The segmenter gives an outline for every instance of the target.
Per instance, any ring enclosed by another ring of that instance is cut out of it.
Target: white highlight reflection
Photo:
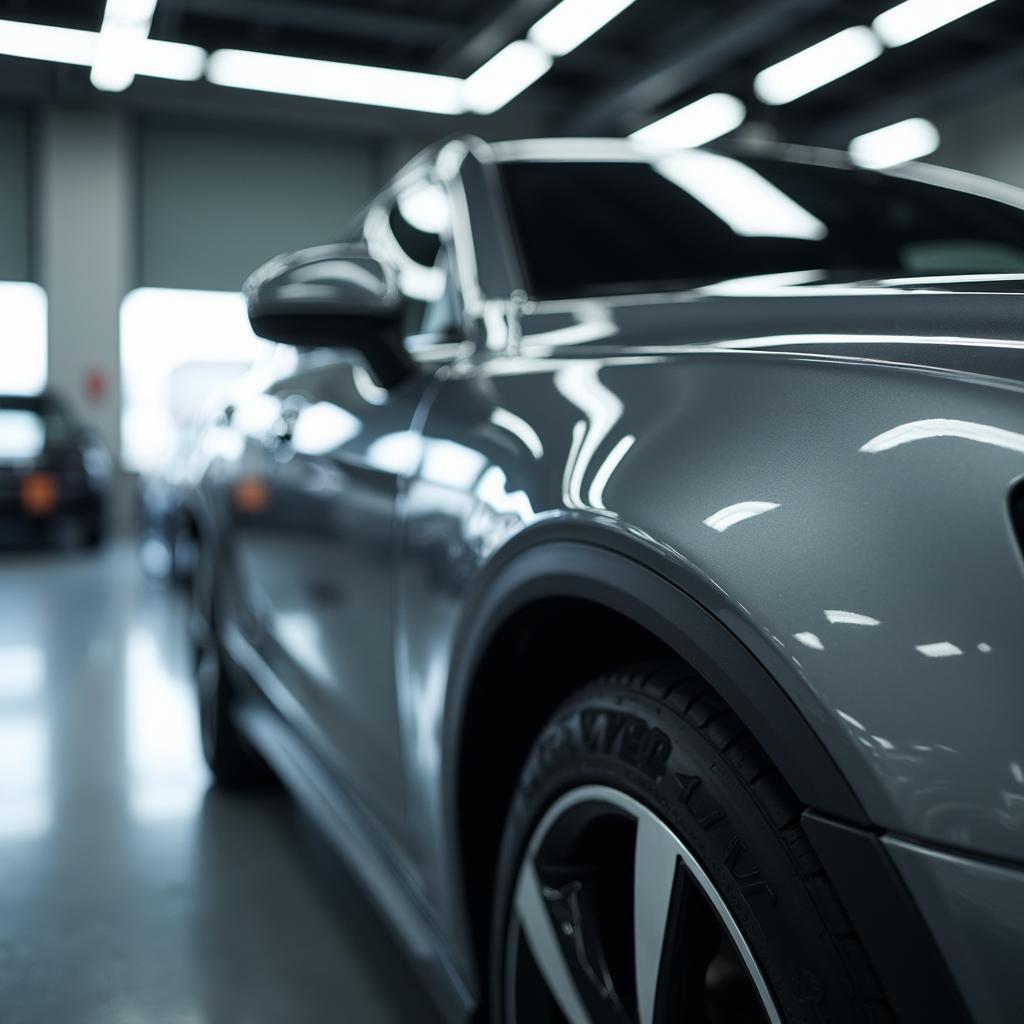
[[[33,644],[0,645],[0,700],[20,700],[36,696],[41,689],[45,670],[45,660],[42,650]]]
[[[530,424],[518,415],[502,407],[498,407],[491,412],[490,420],[493,424],[517,437],[530,452],[535,459],[540,460],[544,454],[544,447],[538,434]]]
[[[589,502],[592,507],[600,509],[607,509],[604,500],[604,490],[612,475],[635,443],[636,439],[634,435],[626,435],[618,441],[609,454],[596,471],[589,489]]]
[[[741,522],[760,515],[780,507],[778,503],[763,501],[744,501],[725,507],[702,521],[705,525],[720,533]]]
[[[155,635],[146,628],[136,627],[128,635],[126,657],[126,716],[129,804],[132,815],[140,821],[156,822],[187,817],[195,812],[208,781],[199,746],[199,735],[193,689],[171,671],[165,660]]]
[[[667,179],[687,192],[739,235],[746,237],[771,237],[816,240],[824,239],[828,233],[827,226],[765,178],[747,165],[731,158],[703,151],[689,151],[654,161],[653,167]]]
[[[800,632],[792,635],[798,642],[809,648],[816,650],[824,650],[824,645],[818,636],[812,632]]]
[[[859,613],[841,610],[825,610],[824,613],[828,622],[832,624],[843,624],[861,626],[877,626],[881,625],[880,620],[870,616]]]
[[[958,656],[963,654],[962,649],[952,643],[947,641],[920,645],[916,645],[916,650],[926,657],[933,658],[937,658]]]
[[[980,423],[955,419],[936,418],[908,422],[881,433],[861,446],[859,451],[872,454],[890,450],[915,441],[942,437],[963,439],[1024,453],[1024,434]]]
[[[0,841],[32,838],[46,832],[52,823],[48,762],[49,758],[49,733],[45,721],[38,714],[24,714],[0,718]]]

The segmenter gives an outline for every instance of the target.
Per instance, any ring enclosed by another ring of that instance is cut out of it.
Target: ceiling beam
[[[435,72],[458,75],[468,75],[509,43],[524,36],[529,28],[553,6],[553,0],[500,0],[491,4],[486,13],[467,29],[449,35],[449,41],[437,52],[432,68]]]
[[[190,13],[259,25],[298,29],[350,38],[428,47],[440,46],[461,28],[455,23],[428,15],[393,14],[369,5],[332,7],[305,4],[297,0],[176,0],[176,5],[184,15]]]
[[[567,121],[567,130],[575,134],[617,132],[629,118],[645,113],[651,114],[674,97],[706,81],[735,61],[749,55],[784,34],[801,21],[837,5],[840,0],[760,0],[725,19],[705,13],[687,17],[669,31],[660,32],[657,46],[638,57],[633,73],[624,79],[613,82]]]

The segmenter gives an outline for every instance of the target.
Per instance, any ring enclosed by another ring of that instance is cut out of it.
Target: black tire
[[[225,655],[217,631],[217,604],[215,588],[195,586],[191,627],[193,647],[193,659],[197,688],[200,733],[203,753],[217,783],[231,789],[255,789],[266,785],[274,778],[270,768],[241,733],[233,717],[233,706],[236,700],[236,689],[230,676]]]
[[[633,667],[599,679],[570,698],[550,720],[528,756],[509,814],[499,856],[490,948],[491,1021],[515,1024],[507,1013],[506,976],[519,986],[523,962],[511,948],[527,929],[513,912],[517,881],[533,837],[570,796],[586,787],[609,787],[652,812],[687,849],[723,902],[747,944],[780,1019],[788,1024],[888,1022],[894,1020],[864,950],[800,827],[802,807],[771,762],[734,713],[705,683],[677,662]],[[665,1015],[666,977],[679,972],[679,944],[668,938],[660,962],[655,1020]],[[687,1006],[706,1004],[692,1019],[728,1022],[753,1019],[709,1005],[717,996],[686,994]],[[610,1015],[592,1014],[594,1020],[637,1020],[635,989],[632,1006]],[[697,963],[695,974],[710,991],[712,969]],[[542,1024],[546,1012],[532,1009],[532,1024]],[[597,847],[592,832],[579,842]],[[702,896],[705,916],[711,907],[706,890]],[[553,921],[559,920],[553,904],[547,904]]]

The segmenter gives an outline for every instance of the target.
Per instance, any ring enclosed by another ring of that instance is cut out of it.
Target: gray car
[[[822,151],[750,148],[654,153],[620,141],[544,140],[488,145],[467,137],[438,145],[405,168],[338,242],[271,260],[245,286],[255,332],[303,351],[296,371],[240,401],[205,434],[203,471],[189,508],[200,544],[193,619],[204,748],[217,779],[243,787],[279,775],[326,827],[419,965],[440,1008],[454,1020],[659,1024],[666,1022],[1022,1021],[1024,1011],[1024,498],[1024,195],[1009,188],[922,166],[870,172]]]

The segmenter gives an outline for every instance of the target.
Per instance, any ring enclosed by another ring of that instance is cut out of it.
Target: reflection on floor
[[[320,838],[282,792],[241,798],[212,789],[198,746],[185,638],[184,601],[140,578],[131,548],[121,544],[99,555],[39,554],[0,557],[0,1019],[6,1024],[179,1024],[427,1021],[422,996],[390,937]]]

